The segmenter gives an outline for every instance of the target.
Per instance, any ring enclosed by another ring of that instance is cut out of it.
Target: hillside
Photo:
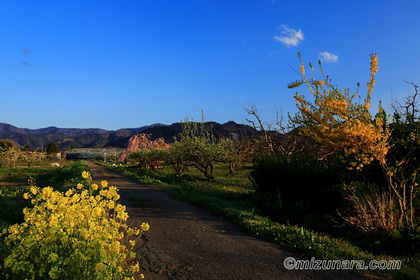
[[[45,147],[52,141],[56,142],[61,149],[68,149],[72,147],[89,148],[118,147],[125,148],[130,137],[140,132],[150,134],[152,140],[160,137],[164,138],[166,142],[172,142],[175,136],[181,132],[182,128],[182,123],[175,123],[171,125],[159,124],[161,123],[135,128],[128,128],[120,129],[115,131],[96,128],[83,129],[71,128],[63,128],[51,127],[36,129],[19,128],[9,124],[4,123],[0,123],[0,139],[11,139],[22,146],[29,144],[31,148],[41,147]],[[204,129],[208,131],[212,127],[216,135],[223,136],[233,133],[245,133],[250,136],[254,136],[259,132],[247,125],[238,124],[232,121],[222,124],[214,122],[207,122]]]
[[[63,128],[51,127],[36,129],[19,128],[6,123],[0,123],[0,139],[11,139],[22,146],[29,144],[31,148],[42,147],[46,147],[49,143],[53,141],[57,143],[61,149],[67,149],[71,147],[81,147],[85,148],[96,147],[105,147],[109,146],[116,147],[125,147],[129,137],[146,129],[157,126],[166,126],[163,124],[156,124],[135,128],[127,128],[114,131],[95,128],[84,129],[72,128]]]
[[[236,123],[232,121],[230,121],[224,124],[220,124],[215,122],[206,122],[204,127],[205,131],[209,131],[212,128],[216,136],[227,136],[233,133],[238,134],[246,133],[249,136],[255,136],[259,133],[255,129],[250,126]],[[159,138],[163,138],[167,142],[172,142],[175,136],[179,134],[182,130],[182,123],[175,123],[168,126],[158,126],[146,129],[141,132],[151,134],[151,140]]]

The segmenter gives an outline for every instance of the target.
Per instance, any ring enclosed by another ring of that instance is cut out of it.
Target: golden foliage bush
[[[404,125],[398,121],[401,117],[397,111],[394,115],[397,121],[390,126],[385,112],[379,103],[379,111],[373,119],[369,111],[371,96],[375,82],[375,75],[378,70],[378,58],[376,54],[370,54],[370,78],[367,84],[367,94],[364,101],[354,102],[359,90],[351,95],[349,89],[341,90],[331,85],[328,75],[324,80],[316,80],[311,63],[312,79],[306,76],[302,58],[299,53],[302,80],[290,84],[288,88],[294,88],[306,84],[315,102],[311,102],[302,95],[296,92],[295,99],[299,113],[289,119],[291,123],[302,127],[300,131],[303,135],[312,139],[321,145],[334,149],[350,169],[360,170],[367,165],[376,166],[381,169],[382,177],[386,179],[384,186],[378,186],[374,189],[365,188],[364,192],[347,195],[346,200],[352,205],[345,218],[347,222],[364,230],[380,229],[391,232],[403,228],[415,229],[419,222],[416,216],[416,208],[418,204],[416,197],[419,191],[417,175],[419,171],[417,160],[418,148],[418,124],[415,116],[418,111],[415,99],[418,93],[418,86],[413,83],[416,91],[415,95],[407,98],[405,106],[400,107],[405,110],[406,121]],[[321,75],[325,76],[320,62]]]
[[[290,84],[289,88],[297,87],[305,83],[315,100],[314,104],[297,92],[295,98],[296,103],[299,113],[294,117],[290,119],[293,124],[303,126],[301,132],[303,135],[311,138],[322,145],[333,148],[349,165],[349,169],[359,169],[368,164],[374,160],[384,163],[386,155],[389,149],[388,140],[390,134],[386,118],[381,117],[384,113],[382,108],[380,107],[376,118],[372,122],[372,117],[369,111],[370,107],[371,95],[375,81],[375,75],[378,69],[377,54],[370,55],[371,60],[370,67],[371,72],[370,76],[370,80],[367,84],[368,89],[366,99],[362,102],[355,102],[353,101],[358,93],[358,89],[354,94],[350,95],[349,89],[341,90],[331,85],[328,76],[323,80],[316,80],[314,77],[312,64],[310,67],[312,74],[312,78],[308,78],[305,73],[305,69],[300,53],[299,55],[302,80]],[[319,62],[322,75],[324,75],[321,64]]]

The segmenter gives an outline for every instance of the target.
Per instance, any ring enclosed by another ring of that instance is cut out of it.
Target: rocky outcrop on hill
[[[161,149],[168,148],[169,144],[166,143],[163,138],[159,138],[155,140],[150,140],[151,135],[149,134],[140,133],[135,135],[130,138],[127,147],[126,151],[122,153],[120,157],[119,156],[118,161],[124,161],[127,157],[128,155],[137,150],[142,149],[153,149],[151,148]]]

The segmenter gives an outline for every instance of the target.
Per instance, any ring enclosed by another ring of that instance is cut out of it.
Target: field
[[[374,260],[402,260],[402,267],[398,270],[382,270],[373,272],[381,276],[399,279],[415,279],[420,274],[419,257],[418,251],[410,251],[410,248],[416,248],[418,240],[416,236],[397,236],[393,239],[383,236],[362,234],[349,227],[335,228],[325,216],[332,218],[337,218],[332,212],[327,215],[322,212],[305,213],[303,218],[296,222],[295,216],[305,212],[300,211],[303,206],[298,203],[292,204],[285,208],[280,208],[281,200],[275,195],[257,192],[250,178],[250,173],[254,168],[252,164],[246,164],[232,175],[225,164],[217,163],[214,168],[214,180],[210,183],[205,176],[192,166],[181,175],[176,175],[170,166],[166,165],[156,171],[134,165],[101,163],[111,169],[130,176],[141,183],[157,185],[175,197],[188,201],[235,222],[244,231],[290,249],[318,259],[334,259],[363,260],[367,262]],[[0,227],[4,229],[15,223],[23,222],[23,208],[32,206],[28,201],[23,199],[23,194],[30,191],[30,186],[35,184],[41,187],[51,186],[55,189],[63,191],[76,186],[80,181],[80,174],[88,168],[79,162],[59,161],[60,167],[52,167],[53,161],[46,160],[40,162],[35,166],[27,167],[24,162],[18,162],[15,168],[4,167],[0,169]],[[138,207],[144,207],[147,203],[147,199],[140,197],[133,197],[132,201],[137,202]],[[6,247],[2,245],[2,260],[9,254]],[[395,246],[403,248],[403,252],[392,250]],[[394,247],[388,245],[394,243]]]
[[[30,206],[30,202],[23,199],[23,194],[29,191],[29,184],[35,184],[40,186],[44,186],[51,183],[55,185],[54,178],[59,175],[62,169],[53,167],[50,165],[56,162],[63,166],[67,165],[70,162],[64,161],[54,161],[47,160],[36,163],[37,164],[29,168],[26,163],[22,161],[18,161],[15,167],[11,168],[7,166],[0,168],[0,227],[4,228],[14,223],[23,222],[23,208]]]

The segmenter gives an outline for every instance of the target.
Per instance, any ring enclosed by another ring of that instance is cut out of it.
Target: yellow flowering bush
[[[24,199],[31,199],[34,208],[24,208],[24,223],[16,224],[4,231],[5,236],[5,245],[10,249],[10,253],[4,262],[7,277],[13,279],[132,279],[139,270],[139,265],[134,263],[135,254],[132,250],[140,233],[149,229],[149,225],[145,223],[141,224],[141,229],[130,228],[125,224],[128,217],[125,206],[117,203],[119,197],[116,187],[111,186],[105,190],[107,183],[103,181],[100,187],[93,183],[90,174],[86,171],[81,175],[85,180],[84,184],[78,184],[76,188],[70,189],[63,193],[55,190],[51,187],[41,188],[31,186],[30,191],[24,195]]]
[[[369,112],[370,107],[371,95],[375,81],[375,75],[378,70],[377,54],[370,55],[371,60],[370,67],[371,72],[369,81],[367,84],[367,95],[365,101],[359,103],[352,101],[358,93],[358,89],[354,94],[350,94],[349,89],[341,90],[331,85],[328,76],[323,80],[316,80],[313,75],[313,69],[310,63],[312,78],[308,78],[305,74],[305,69],[299,52],[299,54],[302,80],[290,84],[288,88],[294,88],[306,83],[308,90],[314,98],[316,102],[312,103],[302,95],[296,93],[295,97],[296,103],[299,113],[294,118],[290,118],[292,123],[304,127],[300,130],[302,134],[313,139],[317,142],[333,149],[349,164],[349,169],[359,169],[376,159],[383,165],[389,149],[388,139],[390,135],[389,127],[386,119],[382,117],[384,113],[383,109],[379,105],[379,112],[374,120]],[[320,63],[321,74],[324,75],[322,68]]]

